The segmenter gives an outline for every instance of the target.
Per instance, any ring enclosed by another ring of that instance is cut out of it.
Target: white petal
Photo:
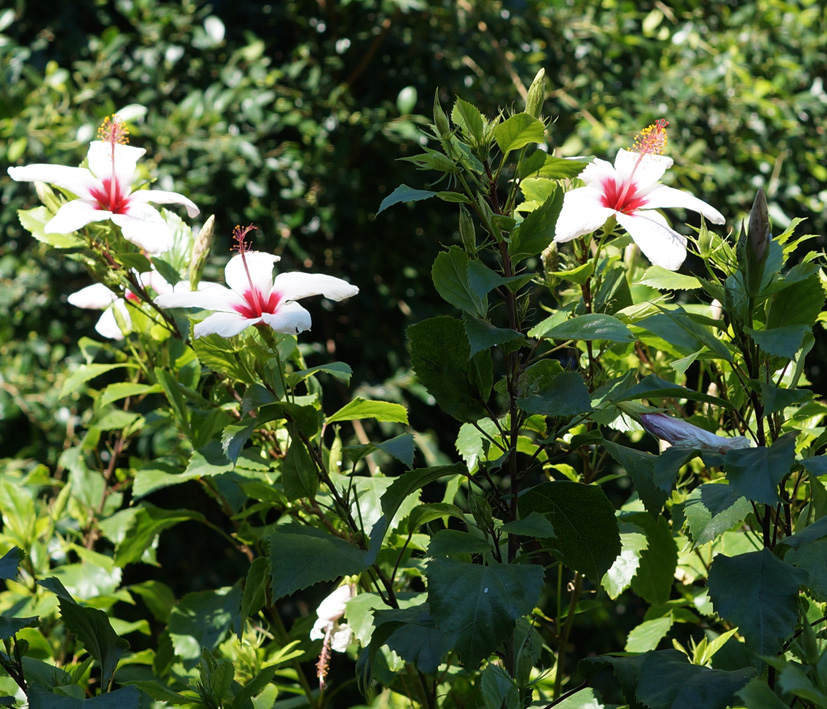
[[[667,170],[672,166],[673,162],[671,158],[661,155],[646,154],[642,156],[638,153],[620,149],[614,162],[617,173],[618,183],[624,183],[631,178],[634,171],[634,181],[639,191],[657,183]]]
[[[173,236],[166,223],[155,208],[147,204],[130,202],[125,214],[113,214],[111,218],[114,223],[120,226],[124,237],[149,253],[155,255],[163,253],[173,245]]]
[[[588,186],[571,190],[565,194],[562,208],[557,220],[554,241],[558,243],[565,242],[595,231],[604,225],[608,218],[615,214],[614,210],[603,206],[601,199],[602,193],[596,188]]]
[[[79,197],[91,199],[91,191],[102,189],[102,183],[94,177],[90,171],[84,168],[78,168],[58,165],[40,164],[34,164],[26,166],[7,168],[11,178],[17,181],[26,182],[41,181],[65,189]]]
[[[193,333],[194,337],[197,338],[211,334],[217,334],[226,338],[234,336],[251,326],[261,322],[262,318],[256,318],[248,319],[237,313],[216,312],[194,326]]]
[[[353,588],[349,585],[344,585],[337,588],[324,599],[318,607],[316,612],[319,619],[323,619],[327,621],[335,621],[339,619],[344,615],[346,608],[346,604],[353,596]]]
[[[341,652],[345,652],[352,641],[353,633],[352,629],[347,624],[339,626],[335,625],[331,640],[331,647],[334,651]]]
[[[96,309],[101,310],[109,307],[119,296],[102,283],[95,283],[79,290],[69,295],[67,299],[69,303],[76,307],[87,309]]]
[[[166,279],[156,270],[142,273],[139,275],[139,279],[142,285],[153,289],[158,295],[172,291],[172,287]]]
[[[311,317],[309,312],[296,302],[287,302],[281,304],[278,308],[275,314],[264,313],[261,319],[275,331],[288,334],[298,334],[311,328]]]
[[[578,177],[588,185],[598,188],[607,179],[616,179],[616,172],[614,166],[607,161],[596,158],[585,167]]]
[[[128,193],[133,180],[137,162],[145,153],[144,149],[122,144],[114,144],[114,175]],[[95,176],[101,180],[113,177],[112,143],[98,141],[91,141],[87,157],[89,168]]]
[[[130,194],[130,200],[137,200],[145,203],[164,204],[179,204],[185,206],[189,217],[194,217],[199,214],[199,210],[193,202],[184,196],[174,192],[157,190],[138,190]]]
[[[626,229],[640,249],[652,264],[660,266],[669,270],[678,270],[686,257],[686,238],[671,229],[662,215],[655,211],[648,210],[644,211],[638,211],[632,215],[616,213],[618,223]]]
[[[265,296],[270,292],[273,282],[272,277],[274,264],[280,260],[280,256],[258,251],[247,251],[243,257],[239,254],[230,259],[225,268],[225,280],[228,286],[236,292],[242,294],[250,290],[250,281]]]
[[[352,285],[341,279],[329,275],[298,272],[290,272],[277,275],[273,283],[272,291],[280,294],[284,300],[294,301],[303,298],[317,295],[321,295],[332,300],[340,301],[353,296],[359,292],[358,287]]]
[[[52,219],[44,225],[45,233],[67,234],[75,231],[93,222],[104,221],[112,217],[112,213],[106,210],[99,209],[91,203],[78,199],[63,204]]]
[[[233,313],[237,312],[236,306],[243,307],[246,303],[242,297],[220,284],[205,282],[199,284],[198,290],[194,291],[190,289],[189,283],[182,282],[175,285],[171,290],[160,295],[154,299],[156,305],[166,308],[200,308],[206,310]]]
[[[671,208],[676,207],[683,208],[698,212],[711,222],[717,224],[723,224],[725,220],[723,215],[712,206],[687,192],[662,185],[658,185],[646,194],[646,208]]]
[[[113,303],[111,307],[107,308],[96,323],[95,329],[100,335],[109,339],[118,340],[124,339],[124,333],[119,325],[115,315],[115,309],[117,308],[120,317],[127,329],[127,334],[131,329],[131,320],[125,304],[122,299],[118,299]]]
[[[309,636],[310,640],[320,640],[324,638],[328,630],[333,628],[333,622],[318,618],[314,624]]]

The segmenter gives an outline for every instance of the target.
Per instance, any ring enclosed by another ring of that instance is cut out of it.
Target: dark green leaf
[[[266,592],[270,574],[268,557],[257,557],[251,563],[246,576],[241,603],[241,618],[245,619],[256,615],[264,606],[266,602]],[[241,641],[242,622],[239,626],[238,637]]]
[[[547,543],[564,564],[597,582],[612,565],[621,550],[618,526],[612,505],[599,487],[564,481],[555,481],[541,484],[523,494],[519,500],[520,518],[525,517],[535,511],[547,517],[554,528],[555,537]]]
[[[762,351],[772,356],[793,360],[804,343],[804,339],[810,332],[810,328],[805,325],[792,325],[779,327],[773,329],[757,330],[745,327],[746,331]]]
[[[560,364],[554,360],[541,360],[527,369],[520,380],[520,395],[516,403],[525,413],[557,417],[575,416],[591,411],[590,396],[582,376],[575,372],[563,372]]]
[[[486,566],[447,559],[433,559],[428,564],[427,570],[429,607],[438,627],[450,640],[459,657],[466,665],[475,666],[497,649],[512,631],[518,618],[531,612],[539,597],[543,584],[543,568],[536,565],[511,565],[493,564]]]
[[[0,579],[5,580],[12,580],[16,578],[19,565],[23,555],[22,550],[17,547],[13,547],[5,553],[0,561]]]
[[[508,709],[520,707],[519,689],[514,680],[503,667],[490,662],[482,672],[480,683],[480,689],[486,709]]]
[[[459,320],[448,317],[435,317],[411,326],[406,330],[410,341],[411,363],[416,376],[447,413],[463,422],[473,422],[485,417],[487,413],[483,403],[483,393],[474,381],[470,356],[470,348],[463,323]]]
[[[204,522],[205,518],[201,513],[189,509],[168,510],[160,508],[148,503],[141,503],[137,510],[130,528],[115,550],[115,563],[121,567],[140,561],[145,551],[151,546],[157,535],[166,529],[185,521],[195,521]]]
[[[437,531],[431,538],[428,547],[428,555],[432,557],[449,557],[475,553],[482,554],[491,551],[491,544],[484,539],[464,531],[449,529]]]
[[[254,418],[248,420],[244,423],[236,423],[230,424],[224,428],[221,438],[221,445],[224,453],[228,460],[235,464],[242,451],[244,446],[256,427],[260,425],[259,421]]]
[[[807,544],[798,549],[792,549],[784,557],[784,561],[804,571],[807,575],[804,585],[809,589],[815,599],[822,602],[827,601],[827,539],[823,538]]]
[[[543,338],[559,340],[603,340],[613,342],[633,342],[636,338],[623,322],[613,316],[596,313],[572,317],[558,325],[553,322],[553,317],[543,321],[529,332],[529,337]]]
[[[114,632],[106,613],[98,609],[80,606],[72,597],[57,578],[50,577],[36,583],[58,596],[61,617],[66,627],[101,665],[102,680],[103,686],[108,686],[120,659],[129,647],[129,643]]]
[[[781,650],[783,643],[793,634],[798,616],[798,593],[800,585],[806,581],[805,572],[790,565],[779,559],[767,548],[729,558],[720,553],[713,560],[709,573],[709,594],[718,615],[738,626],[748,648],[760,655],[775,655]]]
[[[766,325],[766,329],[785,328],[798,325],[808,328],[813,325],[824,304],[825,294],[818,275],[814,273],[810,277],[793,283],[771,297]]]
[[[478,353],[494,347],[512,343],[521,344],[526,341],[520,332],[512,329],[498,328],[486,321],[472,316],[464,315],[463,321],[470,348],[469,355],[472,359]]]
[[[760,382],[761,396],[764,407],[764,415],[767,416],[782,411],[786,408],[797,404],[801,404],[812,399],[815,395],[812,391],[804,389],[792,389],[780,388],[766,382]]]
[[[21,617],[9,618],[0,616],[0,641],[6,640],[14,635],[22,629],[28,627],[37,627],[40,621],[39,616],[27,617]]]
[[[427,190],[420,190],[412,188],[402,183],[389,195],[383,199],[376,214],[379,214],[388,208],[402,202],[414,202],[430,198],[436,195],[436,192]]]
[[[332,362],[324,364],[315,366],[311,368],[289,373],[287,376],[287,381],[290,386],[294,386],[299,383],[316,374],[321,373],[329,374],[348,385],[352,376],[352,370],[350,366],[342,362]]]
[[[646,534],[647,548],[641,552],[638,570],[632,581],[632,590],[653,606],[663,604],[669,600],[678,560],[678,549],[669,524],[663,516],[653,517],[644,512],[623,515],[623,520],[643,529]]]
[[[80,699],[52,693],[37,684],[32,684],[29,688],[28,696],[29,704],[29,709],[145,709],[149,706],[143,703],[140,692],[136,687],[129,686],[88,699]]]
[[[795,434],[788,434],[775,441],[770,448],[765,447],[731,450],[726,453],[724,464],[728,479],[734,491],[752,501],[773,505],[780,501],[778,493],[778,486],[791,470],[795,460]]]
[[[541,206],[527,215],[513,234],[509,250],[513,261],[515,264],[527,258],[541,253],[553,240],[557,221],[563,202],[563,190],[558,188]]]
[[[635,449],[622,446],[605,439],[603,445],[609,453],[625,470],[632,480],[640,498],[649,513],[655,515],[659,514],[669,496],[669,491],[661,488],[654,482],[654,475],[655,467],[658,461],[658,456]]]
[[[699,546],[716,539],[724,533],[743,521],[752,510],[752,507],[747,499],[735,491],[730,485],[706,483],[693,490],[684,504],[684,514],[689,532],[695,547]]]
[[[285,495],[290,501],[305,498],[313,500],[318,489],[319,479],[318,469],[300,436],[292,436],[290,445],[281,465],[282,483]]]
[[[555,535],[553,526],[547,517],[537,512],[531,512],[527,517],[504,524],[502,529],[510,534],[542,538],[553,538]]]
[[[437,628],[431,616],[427,603],[400,609],[376,611],[374,616],[377,630],[389,630],[385,644],[407,662],[414,664],[420,671],[431,674],[436,673],[444,655],[451,649],[450,643],[443,632]]]
[[[332,581],[340,577],[361,572],[365,567],[365,551],[327,533],[310,527],[290,524],[276,528],[267,539],[269,554],[273,600],[278,599],[322,581]]]
[[[171,612],[168,627],[176,655],[185,660],[193,661],[201,657],[203,649],[214,651],[232,629],[237,631],[241,622],[240,607],[242,596],[240,582],[233,586],[214,590],[193,592],[185,595]]]

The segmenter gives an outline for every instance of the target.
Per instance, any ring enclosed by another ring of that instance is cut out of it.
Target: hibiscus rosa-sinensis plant
[[[354,397],[328,410],[324,395],[349,382],[351,370],[344,362],[312,362],[302,339],[312,322],[302,298],[348,299],[358,288],[330,275],[273,272],[278,257],[250,248],[250,228],[238,228],[222,284],[200,281],[200,268],[212,221],[195,236],[173,212],[158,212],[172,237],[161,245],[121,224],[129,205],[153,202],[153,191],[134,187],[135,164],[104,134],[82,184],[43,167],[13,169],[12,177],[51,182],[62,196],[37,186],[45,205],[20,214],[32,234],[83,261],[111,293],[104,298],[72,296],[79,307],[105,307],[120,343],[80,342],[87,361],[65,379],[64,393],[77,409],[77,434],[60,457],[67,478],[20,480],[15,509],[4,513],[7,622],[2,665],[32,706],[103,692],[127,708],[148,702],[207,707],[320,706],[525,707],[814,707],[826,704],[823,550],[827,540],[823,405],[807,387],[805,361],[825,302],[820,252],[799,250],[798,219],[775,235],[760,190],[744,227],[692,194],[667,186],[666,122],[658,121],[609,161],[561,158],[546,152],[550,124],[543,118],[543,74],[531,86],[524,111],[489,118],[460,98],[446,115],[438,101],[422,153],[405,159],[432,176],[430,189],[397,188],[378,209],[425,209],[435,199],[457,205],[458,230],[433,237],[443,245],[430,274],[446,312],[407,328],[411,369],[433,406],[432,424],[450,444],[437,457],[422,449],[401,404]],[[121,584],[124,568],[156,564],[158,538],[183,521],[217,532],[243,573],[178,597],[160,581]],[[164,493],[196,481],[209,492],[223,518],[163,505]],[[145,604],[153,625],[133,626],[118,618],[119,603]],[[61,222],[60,211],[77,201],[84,221]],[[670,208],[700,213],[695,226],[682,226]]]

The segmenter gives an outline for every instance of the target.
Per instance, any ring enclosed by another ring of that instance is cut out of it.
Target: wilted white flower
[[[736,437],[725,437],[719,436],[687,422],[659,413],[646,413],[639,416],[642,424],[647,432],[677,447],[712,451],[720,453],[725,453],[730,450],[749,448],[752,444],[748,439],[742,436]]]

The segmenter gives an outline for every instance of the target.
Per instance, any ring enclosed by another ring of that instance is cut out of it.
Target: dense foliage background
[[[824,86],[827,22],[819,2],[764,0],[755,3],[522,1],[386,0],[246,2],[242,0],[209,3],[126,0],[62,3],[17,0],[0,12],[0,161],[4,166],[43,162],[77,165],[102,118],[118,110],[131,122],[133,144],[145,147],[160,188],[182,190],[202,208],[202,217],[216,214],[216,265],[228,253],[234,224],[256,223],[258,246],[282,254],[286,266],[325,271],[358,284],[362,292],[347,316],[316,306],[313,319],[333,338],[312,347],[353,364],[355,390],[406,404],[419,446],[429,463],[446,462],[458,424],[442,417],[410,375],[404,328],[438,311],[439,303],[428,273],[440,245],[453,240],[457,212],[452,204],[433,204],[414,220],[404,205],[375,216],[381,200],[400,183],[423,186],[412,165],[398,159],[417,152],[436,92],[446,110],[459,95],[490,115],[522,96],[539,68],[547,72],[545,115],[553,118],[551,147],[563,155],[612,155],[642,127],[663,116],[671,123],[669,154],[676,161],[674,186],[685,186],[722,211],[732,229],[747,214],[758,186],[765,190],[776,231],[785,229],[793,215],[808,218],[805,231],[823,235],[827,202],[827,92]],[[21,230],[16,211],[37,203],[30,185],[13,183],[2,170],[0,190],[0,458],[11,475],[43,470],[60,477],[59,454],[78,437],[74,428],[82,401],[57,398],[64,379],[82,357],[75,342],[91,332],[96,314],[71,308],[65,296],[90,282],[81,264],[66,262]],[[158,553],[163,579],[178,595],[222,584],[224,558],[215,555],[218,536],[189,536],[186,523],[166,534]],[[174,507],[178,495],[210,515],[211,502],[194,483],[165,494],[163,506]],[[635,618],[593,636],[595,653],[615,647]],[[824,380],[818,344],[807,372],[821,392]]]

